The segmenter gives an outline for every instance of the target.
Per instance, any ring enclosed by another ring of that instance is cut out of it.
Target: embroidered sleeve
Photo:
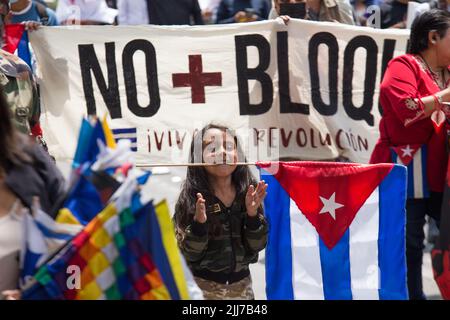
[[[423,118],[425,112],[424,109],[424,105],[421,99],[422,98],[411,99],[413,98],[408,98],[405,100],[405,104],[408,109],[415,112],[415,115],[404,120],[404,126],[407,127]]]
[[[385,99],[390,105],[396,117],[403,123],[405,127],[410,125],[423,118],[424,110],[424,106],[421,100],[421,96],[418,87],[416,71],[413,66],[412,63],[405,58],[392,61],[387,68],[380,90],[380,95],[384,95]]]

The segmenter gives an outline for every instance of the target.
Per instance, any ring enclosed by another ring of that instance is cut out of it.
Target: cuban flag
[[[406,167],[400,165],[390,164],[367,165],[346,163],[306,162],[281,162],[279,163],[257,163],[261,170],[261,177],[268,185],[267,196],[265,200],[265,212],[270,226],[268,244],[266,250],[266,294],[268,299],[292,299],[307,300],[330,299],[342,300],[359,299],[369,300],[376,299],[407,299],[405,244]]]
[[[29,44],[28,32],[25,29],[25,24],[6,24],[5,27],[5,42],[4,49],[11,54],[15,54],[28,64],[31,69],[32,67],[32,59]]]
[[[420,199],[429,197],[429,190],[426,171],[427,171],[427,145],[408,145],[391,148],[391,155],[393,163],[401,164],[407,166],[408,172],[408,176],[407,195],[408,199]]]

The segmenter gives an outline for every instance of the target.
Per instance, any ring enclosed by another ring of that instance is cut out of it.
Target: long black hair
[[[436,31],[440,38],[444,37],[446,33],[450,26],[450,12],[445,10],[437,9],[433,9],[426,12],[415,18],[413,22],[411,27],[409,48],[408,52],[412,54],[418,54],[427,49],[428,47],[428,39],[430,31]]]
[[[177,226],[183,229],[192,221],[195,211],[195,206],[197,199],[196,194],[201,193],[206,201],[212,198],[214,192],[208,180],[207,173],[204,167],[188,167],[186,179],[182,185],[181,192],[175,207],[175,212],[174,219]],[[217,129],[231,134],[234,140],[238,156],[238,162],[245,162],[246,160],[242,150],[240,141],[234,131],[224,126],[213,124],[209,124],[195,134],[191,143],[189,162],[192,163],[200,161],[204,162],[203,158],[197,154],[193,154],[197,151],[196,146],[201,146],[206,132],[211,129]],[[232,174],[232,182],[236,190],[236,197],[244,196],[250,184],[255,185],[256,182],[251,173],[248,166],[242,165],[238,165]]]
[[[0,175],[3,171],[7,171],[11,166],[24,164],[32,161],[25,151],[25,147],[29,144],[27,137],[20,134],[15,127],[11,115],[10,108],[4,95],[3,87],[0,86]]]

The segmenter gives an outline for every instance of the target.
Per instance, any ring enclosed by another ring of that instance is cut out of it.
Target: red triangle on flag
[[[314,227],[327,247],[331,250],[346,232],[359,210],[376,188],[392,169],[393,164],[384,164],[368,165],[348,163],[314,162],[277,162],[273,163],[258,163],[258,166],[272,174],[297,205],[300,210]]]
[[[405,145],[394,147],[392,147],[393,150],[397,155],[401,161],[403,165],[408,166],[409,164],[413,159],[416,152],[421,148],[421,144],[407,144],[409,145]]]
[[[23,34],[25,30],[25,25],[23,24],[7,24],[5,26],[4,41],[4,45],[3,49],[8,52],[12,54],[15,52],[18,46]]]

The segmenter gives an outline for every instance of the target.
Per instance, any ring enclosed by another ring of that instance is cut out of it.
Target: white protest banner
[[[193,131],[211,122],[222,124],[238,130],[247,151],[247,160],[270,160],[277,156],[314,160],[331,159],[342,155],[353,161],[367,163],[377,139],[380,114],[378,103],[378,88],[388,60],[405,52],[409,33],[405,30],[380,30],[338,24],[293,20],[287,26],[276,21],[241,24],[193,27],[132,26],[128,27],[100,26],[42,28],[29,36],[38,62],[43,111],[42,119],[44,134],[53,155],[62,160],[72,158],[82,116],[87,114],[108,115],[109,123],[118,137],[127,137],[136,142],[137,161],[143,163],[186,162]]]

